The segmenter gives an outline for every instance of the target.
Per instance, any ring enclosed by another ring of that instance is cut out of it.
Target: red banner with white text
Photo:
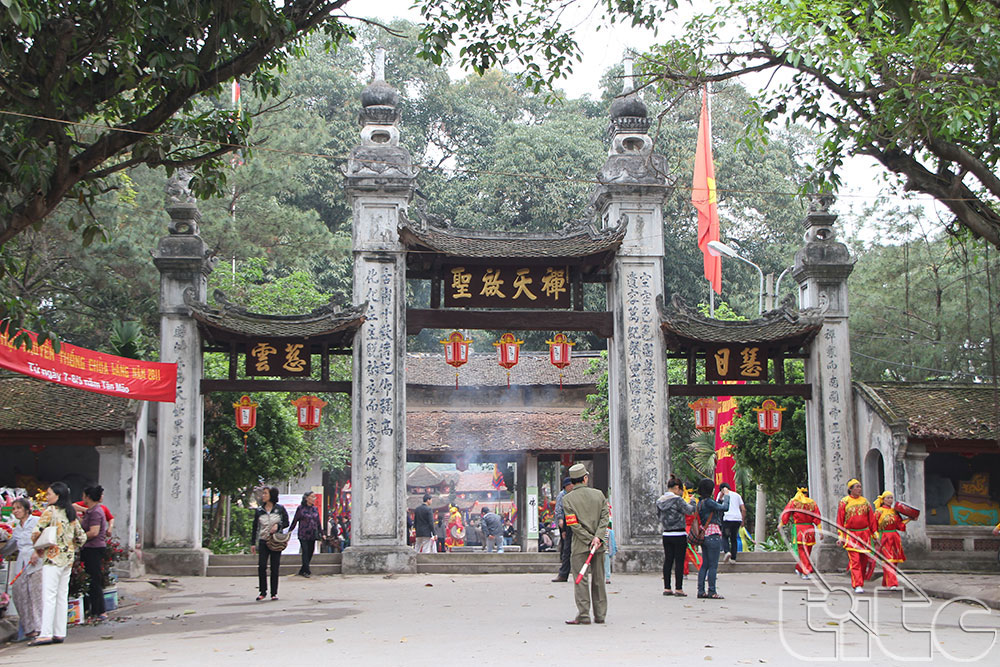
[[[38,346],[36,334],[28,332],[33,342],[30,350],[14,346],[10,336],[0,331],[0,367],[65,386],[108,395],[149,401],[174,402],[176,395],[177,367],[176,363],[164,363],[136,360],[103,353],[65,343],[60,343],[60,351],[56,353],[50,341]]]

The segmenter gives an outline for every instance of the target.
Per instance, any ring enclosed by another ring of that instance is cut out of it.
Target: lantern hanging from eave
[[[320,424],[322,408],[329,404],[315,396],[307,395],[290,402],[296,407],[298,425],[305,430],[311,430],[317,428]]]
[[[571,359],[571,347],[576,344],[570,341],[565,334],[559,333],[554,336],[552,340],[546,342],[550,347],[550,362],[559,369],[561,370],[570,365]],[[560,389],[562,389],[563,374],[560,372],[559,376],[560,382]]]
[[[498,349],[498,364],[507,370],[507,379],[508,389],[510,386],[510,369],[518,363],[519,357],[519,347],[523,344],[523,340],[517,340],[515,336],[511,333],[506,333],[501,336],[499,340],[493,344]]]
[[[688,405],[694,412],[696,430],[697,429],[704,432],[710,432],[714,430],[716,426],[716,418],[718,407],[718,402],[711,398],[701,398]]]
[[[439,341],[444,347],[446,363],[456,368],[460,367],[468,361],[469,349],[469,345],[473,342],[472,339],[465,339],[462,333],[458,331],[453,331],[446,340]],[[458,387],[459,376],[456,369],[455,378],[456,390]]]
[[[775,401],[771,399],[766,399],[760,408],[753,408],[757,414],[758,427],[760,431],[770,436],[776,433],[780,432],[782,424],[782,412],[787,408],[783,407],[779,407]]]
[[[239,402],[233,404],[236,416],[236,425],[238,429],[244,432],[244,451],[247,452],[247,433],[256,426],[256,412],[258,404],[253,402],[249,396],[245,395],[240,398]]]

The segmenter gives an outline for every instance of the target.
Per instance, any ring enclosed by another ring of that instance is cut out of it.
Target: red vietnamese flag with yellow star
[[[711,129],[706,88],[703,94],[703,99],[699,123],[692,190],[692,203],[698,211],[698,247],[703,251],[704,265],[704,275],[716,293],[721,293],[721,258],[707,247],[710,241],[719,240],[719,224],[715,176],[711,144]]]

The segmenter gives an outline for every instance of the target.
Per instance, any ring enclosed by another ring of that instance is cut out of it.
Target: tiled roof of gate
[[[0,371],[0,430],[23,431],[124,431],[124,419],[129,416],[128,399],[89,392],[14,373]]]
[[[468,362],[457,369],[445,363],[443,353],[411,353],[406,356],[406,380],[408,385],[454,386],[456,369],[459,374],[460,386],[507,386],[507,371],[497,363],[496,353],[470,353]],[[596,385],[598,374],[587,374],[593,354],[586,356],[574,354],[569,365],[561,371],[550,363],[548,352],[531,352],[521,351],[518,363],[510,372],[511,385],[558,385],[560,371],[563,376],[563,385]],[[489,341],[476,345],[492,347]]]
[[[420,464],[406,475],[406,485],[409,487],[434,487],[441,483],[445,480],[444,476],[423,464]]]
[[[407,246],[413,248],[423,248],[448,255],[460,257],[531,258],[559,258],[584,257],[616,249],[624,238],[626,229],[624,224],[601,230],[590,224],[579,224],[566,227],[559,232],[552,233],[475,230],[448,226],[445,221],[440,221],[444,226],[434,224],[426,219],[417,222],[404,219],[399,228],[400,239]]]
[[[781,344],[790,348],[806,344],[818,333],[822,325],[822,317],[818,310],[810,309],[800,311],[787,304],[777,309],[765,312],[761,318],[747,321],[725,321],[708,318],[688,307],[680,297],[674,296],[669,307],[663,305],[662,297],[657,296],[657,305],[661,318],[661,326],[669,349],[678,350],[688,347],[692,342],[713,343],[749,343],[753,342]]]
[[[910,435],[919,438],[970,440],[1000,439],[997,414],[1000,397],[990,384],[916,383],[858,383],[863,395],[870,392],[881,402],[883,410],[891,421],[902,420],[906,422]]]
[[[462,411],[431,410],[407,412],[407,451],[417,453],[473,452],[480,453],[519,451],[608,451],[608,442],[593,433],[594,423],[583,420],[580,411],[571,410],[531,411],[482,410]]]
[[[217,340],[225,340],[234,335],[243,338],[331,338],[331,344],[350,346],[355,331],[363,324],[367,304],[344,307],[331,303],[317,308],[306,314],[285,316],[269,315],[250,312],[230,302],[222,291],[216,290],[214,294],[218,307],[195,301],[185,294],[185,303],[192,310],[192,315],[202,326],[207,335]]]

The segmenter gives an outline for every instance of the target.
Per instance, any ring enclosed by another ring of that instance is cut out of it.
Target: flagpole
[[[708,283],[709,287],[710,299],[710,317],[714,319],[715,306],[714,289],[710,281]]]

